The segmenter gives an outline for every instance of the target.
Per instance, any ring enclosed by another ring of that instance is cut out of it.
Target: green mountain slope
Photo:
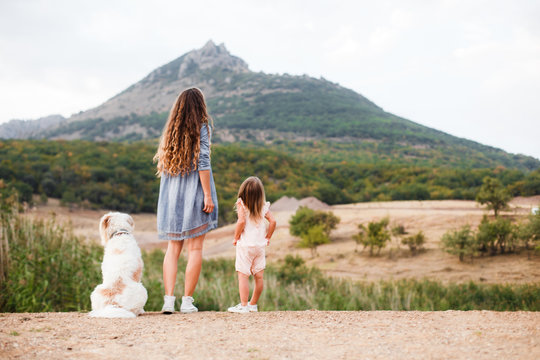
[[[388,113],[361,95],[329,81],[305,76],[276,75],[252,72],[242,60],[229,54],[223,45],[218,46],[210,42],[201,49],[192,51],[161,67],[99,107],[76,115],[66,123],[44,132],[43,137],[55,139],[72,139],[130,141],[158,137],[166,121],[168,110],[181,90],[190,86],[200,87],[206,95],[210,112],[215,122],[214,143],[236,142],[251,145],[256,144],[289,152],[303,159],[317,162],[328,161],[347,161],[355,163],[387,161],[392,163],[469,168],[493,168],[499,166],[527,171],[540,167],[540,160],[531,157],[510,154],[498,149],[447,134]]]

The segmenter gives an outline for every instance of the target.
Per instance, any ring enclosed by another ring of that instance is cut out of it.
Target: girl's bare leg
[[[256,305],[264,287],[263,276],[264,270],[261,270],[261,271],[255,274],[254,275],[255,282],[255,286],[250,303],[250,305]]]
[[[186,266],[185,277],[185,283],[184,296],[192,296],[196,287],[198,281],[202,266],[202,256],[203,242],[206,234],[204,234],[198,237],[187,239],[188,253],[188,261]]]
[[[242,306],[247,306],[248,302],[249,294],[249,276],[246,275],[238,271],[239,290],[241,302]]]
[[[173,296],[174,290],[174,286],[176,281],[177,273],[177,266],[179,257],[183,247],[183,241],[169,241],[163,264],[163,279],[165,290],[165,295]]]

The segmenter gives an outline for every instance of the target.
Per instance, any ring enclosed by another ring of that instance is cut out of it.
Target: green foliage
[[[289,221],[291,235],[303,237],[305,235],[307,235],[310,229],[316,226],[320,226],[327,239],[329,237],[331,230],[335,229],[340,220],[340,219],[331,212],[326,212],[313,209],[303,206],[298,208],[295,214]]]
[[[531,214],[526,222],[520,223],[512,223],[511,219],[501,217],[497,217],[491,220],[486,216],[484,216],[475,235],[467,225],[459,230],[449,232],[444,235],[442,239],[442,246],[447,252],[460,256],[461,262],[466,254],[472,257],[478,253],[488,253],[492,255],[502,254],[510,252],[518,252],[523,249],[527,251],[530,257],[530,250],[540,250],[540,214],[533,215]]]
[[[82,240],[74,236],[70,230],[66,230],[55,222],[54,218],[48,221],[37,220],[33,221],[14,212],[3,209],[1,220],[1,243],[0,262],[2,266],[0,273],[0,311],[7,312],[79,311],[89,309],[90,293],[101,278],[99,260],[102,255],[102,248],[94,245],[85,245]]]
[[[520,226],[518,227],[517,235],[522,242],[523,245],[526,250],[535,249],[536,251],[540,251],[540,211],[535,214],[530,214],[528,217],[528,221]]]
[[[306,267],[304,259],[297,255],[293,256],[289,254],[284,258],[284,262],[277,270],[276,276],[279,281],[285,284],[289,284],[293,283],[300,284],[304,284],[314,278],[318,278],[322,276],[321,272],[317,268],[311,267]]]
[[[540,194],[540,189],[536,182],[540,175],[540,169],[527,174],[516,170],[492,169],[457,169],[428,166],[423,167],[389,162],[384,159],[374,158],[365,163],[323,161],[327,154],[337,154],[331,149],[314,149],[322,158],[306,158],[298,152],[289,155],[262,147],[239,145],[214,145],[212,149],[212,165],[218,193],[220,224],[234,221],[233,207],[239,185],[246,176],[256,175],[263,181],[269,201],[274,201],[283,196],[305,197],[315,195],[328,204],[384,200],[403,200],[420,198],[441,199],[473,199],[485,176],[495,177],[515,195],[526,194]],[[0,142],[0,179],[20,193],[19,199],[30,203],[32,194],[62,199],[63,203],[93,208],[105,208],[133,213],[140,212],[155,212],[158,195],[159,183],[152,160],[157,144],[149,142],[119,143],[76,141],[9,140]]]
[[[474,234],[471,230],[470,226],[466,225],[457,230],[450,231],[444,234],[442,238],[442,246],[443,250],[449,253],[454,255],[458,255],[460,261],[464,261],[464,256],[471,256],[471,258],[476,254],[477,250],[477,243]]]
[[[398,224],[394,226],[393,226],[391,230],[392,235],[397,237],[401,237],[408,234],[403,224]]]
[[[476,242],[481,252],[488,252],[493,255],[500,251],[500,253],[504,253],[507,251],[515,251],[517,246],[516,241],[516,230],[509,219],[501,218],[496,218],[492,221],[489,220],[487,216],[484,216],[478,228],[478,231],[476,235]]]
[[[403,238],[402,240],[402,244],[407,245],[411,251],[412,255],[416,255],[418,251],[419,251],[423,250],[423,246],[425,242],[425,236],[423,232],[419,231],[417,234]]]
[[[482,204],[487,204],[488,209],[492,209],[496,218],[499,212],[508,208],[508,203],[511,198],[511,196],[507,189],[503,187],[503,186],[499,180],[494,178],[488,177],[483,178],[483,183],[476,197],[476,201]]]
[[[296,212],[289,221],[290,227],[289,231],[294,236],[300,236],[301,240],[298,246],[303,247],[310,248],[313,256],[315,256],[317,246],[331,242],[330,241],[329,237],[331,230],[335,229],[340,220],[340,219],[331,212],[326,212],[317,210],[313,210],[303,206],[298,208]]]
[[[373,254],[373,249],[377,247],[377,254],[379,254],[381,249],[385,247],[387,242],[391,239],[391,234],[388,228],[389,222],[389,218],[385,217],[379,221],[373,221],[368,223],[367,228],[362,224],[359,225],[359,233],[353,237],[357,243],[363,245],[364,249],[369,246],[369,253],[371,257]]]
[[[301,235],[301,240],[299,244],[300,247],[310,248],[313,256],[317,254],[316,249],[318,245],[326,244],[330,242],[330,240],[327,234],[323,225],[315,225],[308,229],[307,233]]]

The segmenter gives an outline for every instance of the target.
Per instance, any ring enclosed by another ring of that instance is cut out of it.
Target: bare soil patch
[[[205,312],[187,315],[175,314],[168,316],[155,313],[148,313],[135,319],[93,319],[81,313],[0,314],[0,357],[10,359],[20,358],[29,359],[43,358],[52,359],[76,358],[89,359],[283,359],[441,359],[538,359],[540,355],[540,313],[521,312],[459,311],[433,312],[395,312],[387,311],[365,312],[336,312],[304,311],[300,312],[267,312],[244,314]]]
[[[486,256],[462,263],[456,257],[443,252],[440,248],[440,239],[446,231],[468,224],[476,228],[487,210],[473,201],[446,200],[442,201],[403,201],[363,203],[331,206],[330,210],[342,219],[332,236],[332,243],[318,247],[318,256],[312,258],[309,249],[301,249],[296,246],[298,240],[290,235],[288,221],[294,212],[283,209],[292,204],[290,200],[283,199],[281,206],[274,212],[278,226],[267,253],[269,262],[282,260],[288,253],[302,256],[308,264],[317,266],[329,275],[370,281],[409,278],[421,279],[425,278],[447,282],[463,282],[472,281],[490,283],[528,283],[540,281],[540,256],[534,255],[530,257],[525,253],[490,257]],[[361,247],[357,248],[352,236],[357,232],[358,224],[380,219],[388,215],[393,224],[403,224],[411,234],[421,230],[426,234],[426,251],[416,256],[411,256],[406,248],[395,243],[388,246],[379,256],[369,257],[367,251],[361,252]],[[92,242],[99,242],[98,221],[107,210],[71,210],[59,206],[58,200],[50,199],[48,205],[38,207],[28,211],[31,216],[48,219],[52,213],[62,222],[71,222],[75,233]],[[227,225],[209,233],[205,242],[204,256],[208,258],[225,257],[234,258],[235,250],[232,244],[234,225]],[[135,226],[135,236],[143,249],[166,248],[166,243],[160,243],[157,238],[155,214],[134,214]],[[540,196],[526,198],[520,197],[512,201],[510,210],[502,215],[520,220],[530,213],[532,207],[540,204]]]

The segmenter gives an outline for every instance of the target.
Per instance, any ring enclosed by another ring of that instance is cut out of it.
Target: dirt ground
[[[135,319],[93,319],[81,313],[0,314],[0,359],[63,359],[67,358],[90,359],[325,359],[540,359],[540,313],[521,312],[459,311],[433,312],[393,312],[387,311],[365,312],[334,312],[304,311],[300,312],[265,312],[246,314],[206,312],[186,315],[182,314],[165,315],[148,313]]]
[[[444,200],[440,201],[402,201],[362,203],[332,206],[330,210],[340,217],[341,222],[331,235],[332,243],[318,247],[318,256],[312,257],[310,251],[296,246],[298,240],[290,235],[288,221],[293,212],[284,210],[274,212],[278,225],[270,246],[267,250],[267,258],[269,262],[280,260],[288,254],[299,254],[311,265],[316,265],[330,275],[371,281],[383,279],[426,278],[449,282],[466,282],[470,280],[488,283],[527,283],[540,281],[540,256],[534,255],[530,257],[525,253],[492,257],[488,256],[460,263],[457,258],[440,250],[440,239],[445,232],[468,223],[475,228],[487,211],[473,201]],[[406,248],[395,241],[377,256],[370,257],[367,250],[357,249],[353,238],[359,224],[380,219],[389,215],[392,224],[403,224],[411,235],[421,230],[426,234],[426,251],[416,256],[411,256]],[[32,216],[48,219],[52,213],[62,222],[71,222],[76,234],[94,243],[100,241],[97,228],[100,217],[107,211],[81,210],[71,210],[59,206],[58,200],[50,199],[48,206],[39,206],[27,212]],[[226,257],[234,258],[235,251],[231,243],[235,225],[227,225],[209,233],[205,242],[204,258]],[[157,239],[155,214],[133,214],[136,226],[135,235],[141,247],[147,249],[166,247],[166,243],[159,243]],[[520,220],[530,213],[532,207],[540,204],[540,196],[525,198],[515,198],[511,203],[511,209],[503,214]]]

